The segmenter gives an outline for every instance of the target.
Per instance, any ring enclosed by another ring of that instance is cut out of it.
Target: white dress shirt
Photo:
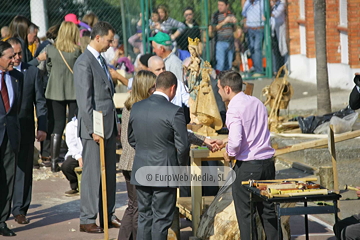
[[[159,91],[156,91],[152,94],[156,95],[160,95],[166,98],[167,100],[168,101],[169,101],[169,97],[164,93]]]
[[[66,126],[66,132],[65,136],[66,136],[65,140],[68,147],[68,151],[65,156],[65,161],[69,155],[70,156],[76,160],[83,157],[82,156],[82,151],[83,149],[81,140],[77,135],[78,120],[75,116]]]

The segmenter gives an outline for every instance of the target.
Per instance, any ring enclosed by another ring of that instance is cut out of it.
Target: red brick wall
[[[289,54],[291,55],[300,54],[300,36],[298,20],[300,15],[299,4],[299,0],[288,0],[287,3],[288,28],[289,40]]]
[[[306,57],[311,58],[315,58],[316,56],[315,52],[316,52],[315,46],[314,27],[314,19],[313,4],[313,0],[305,0],[305,17],[306,37]]]
[[[351,68],[360,68],[360,19],[359,15],[360,9],[360,0],[347,0],[348,4],[348,32],[349,54],[349,64]]]
[[[326,0],[326,32],[327,36],[326,38],[328,63],[341,63],[341,53],[337,50],[339,50],[340,42],[340,34],[337,28],[339,24],[340,20],[340,15],[339,0]]]
[[[305,19],[300,19],[300,11],[299,0],[287,0],[288,15],[289,43],[290,55],[300,54],[300,41],[299,24],[304,24],[306,28],[306,57],[311,58],[315,58],[316,56],[314,30],[314,21],[313,0],[305,0]],[[340,14],[339,0],[326,0],[326,17],[327,39],[327,55],[329,63],[341,63],[341,55],[339,51],[340,41],[340,34],[339,30]],[[360,68],[360,19],[359,15],[360,9],[360,0],[347,0],[348,4],[348,28],[343,30],[347,30],[348,34],[349,52],[349,64],[351,68]]]

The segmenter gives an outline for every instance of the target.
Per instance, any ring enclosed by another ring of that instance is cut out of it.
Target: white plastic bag
[[[329,125],[333,125],[333,129],[335,134],[337,134],[347,132],[352,130],[352,126],[353,126],[358,117],[358,114],[359,113],[355,112],[348,115],[343,118],[341,118],[334,116],[330,119],[330,122],[326,122],[318,126],[314,131],[315,134],[328,134],[328,131]]]

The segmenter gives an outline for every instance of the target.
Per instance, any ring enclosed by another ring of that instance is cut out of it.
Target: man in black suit
[[[80,231],[90,233],[103,233],[103,228],[95,224],[98,213],[100,213],[100,225],[102,225],[102,206],[100,176],[100,154],[99,145],[100,137],[93,132],[93,110],[101,111],[103,115],[104,135],[107,194],[108,216],[109,227],[113,227],[120,228],[120,220],[114,215],[115,211],[116,177],[116,136],[120,133],[119,128],[120,126],[113,100],[114,90],[114,86],[104,59],[99,54],[106,51],[113,40],[115,31],[109,23],[105,22],[99,22],[93,26],[91,34],[91,41],[83,53],[79,57],[75,63],[74,68],[74,79],[78,109],[78,134],[81,139],[83,147],[82,155],[84,164],[83,167],[80,197]]]
[[[17,158],[20,144],[20,129],[18,115],[20,108],[22,92],[23,74],[15,70],[8,72],[13,69],[14,59],[14,51],[10,44],[6,42],[0,42],[0,88],[1,92],[0,97],[0,192],[0,235],[7,236],[17,236],[14,232],[8,228],[5,222],[9,217],[11,209],[11,200],[12,200]]]
[[[172,72],[163,72],[157,77],[156,84],[156,91],[148,98],[133,105],[131,112],[128,129],[128,139],[131,146],[136,149],[131,180],[131,184],[136,185],[138,200],[138,208],[139,214],[138,223],[137,240],[167,240],[168,229],[172,223],[175,208],[176,196],[176,187],[170,187],[171,183],[167,181],[162,182],[160,187],[147,186],[141,185],[135,177],[137,170],[144,166],[188,166],[189,146],[186,126],[184,114],[182,108],[173,104],[170,102],[176,93],[177,83],[177,78]]]
[[[20,148],[16,172],[14,191],[12,213],[16,221],[20,224],[26,224],[30,222],[26,217],[27,212],[31,202],[33,165],[34,145],[35,138],[40,142],[46,138],[47,124],[47,114],[46,101],[44,95],[44,91],[43,84],[40,77],[38,68],[22,62],[22,49],[21,42],[16,38],[11,38],[6,42],[10,43],[14,51],[14,68],[24,74],[23,93],[19,117],[21,136]],[[36,108],[37,122],[38,124],[36,138],[34,135],[35,131],[34,112],[34,104]]]

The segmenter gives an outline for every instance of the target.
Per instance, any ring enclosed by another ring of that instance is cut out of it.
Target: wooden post
[[[319,177],[320,185],[328,189],[334,189],[334,182],[333,171],[333,167],[331,166],[322,166],[318,168],[320,169],[319,170],[318,175]]]
[[[334,185],[334,189],[338,194],[339,192],[338,173],[337,170],[336,154],[334,136],[333,125],[330,125],[329,128],[328,143],[328,147],[331,155],[332,161]]]
[[[107,198],[106,181],[106,177],[105,160],[104,141],[105,140],[101,137],[99,142],[100,144],[100,159],[101,175],[102,193],[103,213],[104,234],[104,239],[107,240],[109,239],[108,226],[108,219],[107,202]]]
[[[191,188],[192,208],[192,228],[193,236],[196,236],[196,233],[199,226],[201,213],[202,209],[202,187],[200,186],[195,186],[191,183]],[[201,174],[201,158],[195,158],[192,153],[191,156],[191,174],[196,176],[200,176]]]

